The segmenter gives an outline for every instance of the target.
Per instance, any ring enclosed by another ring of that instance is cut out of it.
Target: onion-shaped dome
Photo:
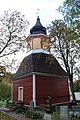
[[[35,26],[32,27],[30,31],[31,34],[38,34],[42,33],[46,35],[46,28],[41,25],[43,24],[41,24],[39,16],[37,17],[37,21],[35,25]]]

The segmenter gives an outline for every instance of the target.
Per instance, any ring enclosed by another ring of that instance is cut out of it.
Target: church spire
[[[37,16],[37,20],[35,26],[32,27],[30,31],[31,34],[41,34],[41,33],[46,35],[46,28],[41,25],[43,24],[41,24],[39,16]]]
[[[39,15],[38,14],[36,23],[30,30],[30,34],[28,38],[27,39],[27,50],[28,52],[32,50],[38,51],[37,52],[41,50],[42,52],[42,50],[46,52],[47,54],[49,51],[49,36],[47,36],[46,32],[46,28],[42,26],[41,22],[40,21]]]

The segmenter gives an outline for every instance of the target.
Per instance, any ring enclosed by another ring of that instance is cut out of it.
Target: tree
[[[4,66],[0,66],[0,101],[1,99],[5,100],[10,99],[11,101],[11,89],[12,85],[11,84],[12,82],[11,81],[14,74],[10,73],[11,72],[6,72],[6,68]]]
[[[21,49],[22,51],[25,47],[25,42],[24,38],[25,39],[27,34],[27,30],[29,23],[26,19],[24,15],[21,15],[21,13],[17,11],[12,12],[9,10],[7,11],[5,11],[3,15],[3,16],[0,17],[0,64],[4,64],[5,62],[4,58],[5,56],[7,60],[7,56],[12,55],[10,54],[15,54],[17,52]],[[13,61],[11,62],[14,62],[14,58]]]
[[[63,6],[60,6],[58,10],[61,12],[62,12],[64,19],[64,20],[66,23],[67,24],[71,27],[72,27],[73,30],[74,28],[75,33],[78,33],[76,34],[75,34],[77,38],[78,43],[80,44],[80,0],[66,0],[63,2]],[[80,67],[77,68],[76,66],[76,72],[79,78],[80,71]],[[80,66],[79,63],[78,66]]]
[[[62,12],[64,19],[65,22],[69,25],[71,26],[69,27],[73,27],[75,32],[79,33],[78,34],[79,41],[80,43],[80,0],[66,0],[63,2],[63,6],[60,6],[58,10],[61,12]]]
[[[67,25],[65,23],[63,20],[54,20],[56,21],[52,21],[52,25],[51,23],[48,28],[50,37],[51,37],[51,47],[54,54],[55,52],[55,56],[56,56],[59,62],[60,60],[62,64],[66,71],[67,72],[70,83],[71,90],[74,103],[75,102],[76,102],[74,91],[73,78],[73,77],[75,70],[75,66],[80,56],[80,44],[78,43],[77,42],[77,33],[75,33],[74,29],[73,29]]]
[[[2,82],[1,84],[0,82],[0,100],[5,100],[10,99],[11,101],[11,84],[6,83]]]
[[[75,92],[79,92],[80,88],[78,81],[77,81],[75,82],[74,83],[74,90]]]
[[[0,83],[1,83],[4,77],[5,75],[6,77],[6,68],[4,66],[0,66]]]
[[[80,20],[80,0],[66,0],[63,2],[63,6],[61,6],[59,7],[59,11],[63,13],[63,16],[64,16],[65,20],[68,22],[69,21],[69,22],[71,21],[72,22],[76,20]],[[69,20],[71,20],[69,21]]]
[[[12,78],[14,74],[10,73],[12,72],[7,72],[5,66],[0,66],[0,83],[3,82],[7,83],[11,83]]]
[[[75,102],[76,101],[74,93],[73,77],[74,73],[77,73],[77,75],[80,71],[78,66],[75,66],[78,61],[80,57],[80,51],[79,53],[80,47],[80,0],[66,0],[63,2],[63,6],[60,6],[58,10],[63,14],[64,21],[60,20],[52,22],[52,25],[49,26],[50,34],[51,38],[53,38],[55,39],[52,39],[51,44],[53,47],[53,48],[57,53],[57,58],[60,58],[65,67],[68,74],[69,79],[72,92],[73,101]]]

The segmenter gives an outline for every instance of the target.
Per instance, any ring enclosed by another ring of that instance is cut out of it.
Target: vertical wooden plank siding
[[[69,97],[69,93],[68,82],[67,78],[63,77],[59,78],[61,77],[57,77],[43,76],[37,76],[36,79],[36,98],[37,106],[41,104],[44,104],[45,100],[45,99],[47,96],[51,96],[52,100],[53,103],[57,103],[66,102],[70,101]]]
[[[14,80],[13,83],[13,102],[19,101],[18,100],[18,87],[23,87],[23,89],[24,93],[23,91],[24,98],[23,96],[23,101],[25,105],[30,105],[30,100],[34,100],[36,101],[35,104],[36,102],[35,106],[38,105],[36,106],[40,106],[40,104],[44,104],[45,103],[45,99],[47,96],[51,96],[52,100],[52,103],[57,103],[66,102],[70,101],[69,92],[68,84],[68,80],[67,77],[54,77],[46,76],[36,75],[36,78],[31,75],[32,76],[28,76],[24,78],[18,80]],[[33,78],[35,78],[35,82],[34,80],[35,85],[33,87]],[[33,89],[34,89],[36,93],[34,95]],[[36,100],[35,98],[36,96]]]
[[[13,102],[19,101],[18,100],[18,87],[23,87],[23,100],[24,104],[29,105],[30,105],[30,100],[34,99],[31,97],[33,97],[32,94],[33,90],[32,89],[32,76],[29,76],[18,80],[14,80],[13,83]]]

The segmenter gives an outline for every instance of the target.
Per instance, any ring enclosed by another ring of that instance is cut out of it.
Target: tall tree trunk
[[[70,87],[71,89],[73,102],[76,103],[76,99],[75,95],[74,90],[73,78],[71,74],[70,74],[69,78],[70,82]]]

